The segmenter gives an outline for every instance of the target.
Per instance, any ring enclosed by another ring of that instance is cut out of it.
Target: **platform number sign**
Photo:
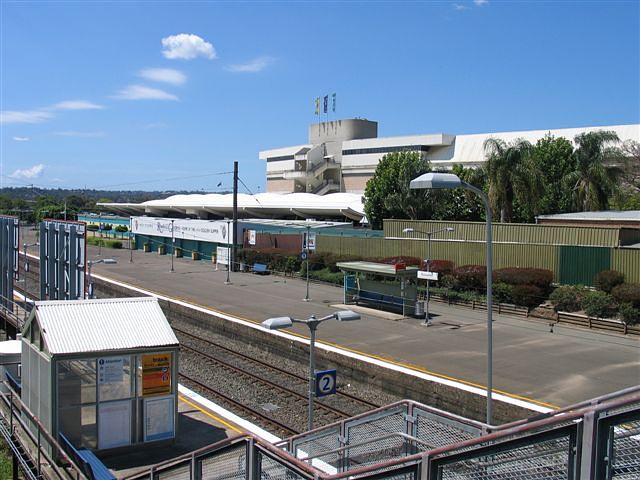
[[[322,397],[336,393],[336,371],[334,368],[333,370],[319,371],[315,371],[315,386],[316,384],[315,393],[315,397]]]

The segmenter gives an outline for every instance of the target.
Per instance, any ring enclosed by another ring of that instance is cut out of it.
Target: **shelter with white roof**
[[[77,448],[96,450],[122,448],[163,440],[173,441],[176,433],[179,343],[155,297],[37,302],[22,331],[22,400],[56,439],[61,433]]]

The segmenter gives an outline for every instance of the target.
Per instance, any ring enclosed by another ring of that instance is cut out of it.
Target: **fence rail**
[[[617,320],[597,318],[566,312],[558,312],[557,319],[555,323],[560,324],[565,324],[578,326],[600,331],[610,332],[628,335],[640,336],[640,325],[629,325],[621,321]]]

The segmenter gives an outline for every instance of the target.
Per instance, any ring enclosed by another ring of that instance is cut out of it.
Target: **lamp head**
[[[404,233],[411,233],[415,231],[413,228],[409,227],[402,229],[403,234]]]
[[[448,227],[447,226],[446,231],[451,232],[452,232],[454,231],[454,227]]]
[[[462,181],[456,175],[447,173],[438,173],[430,172],[413,179],[410,183],[410,189],[454,189],[462,186]]]
[[[360,315],[350,310],[342,310],[344,311],[339,311],[334,313],[335,318],[340,321],[351,321],[358,320],[362,317]]]
[[[109,258],[104,258],[106,259],[102,259],[102,263],[107,264],[116,264],[117,262],[117,260]]]
[[[284,328],[288,328],[292,326],[293,322],[291,317],[274,317],[266,320],[261,323],[262,326],[270,330],[275,330]]]

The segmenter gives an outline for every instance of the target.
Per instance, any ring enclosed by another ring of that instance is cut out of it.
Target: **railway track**
[[[290,431],[306,431],[308,399],[308,378],[249,356],[213,341],[192,334],[178,328],[173,328],[180,339],[182,351],[181,358],[181,373],[201,383],[207,388],[207,392],[223,398],[228,397],[251,410],[250,415],[266,417],[267,422],[272,421],[281,431],[284,424]],[[318,426],[334,422],[377,407],[378,405],[345,392],[340,392],[330,402],[315,402],[314,412]]]

